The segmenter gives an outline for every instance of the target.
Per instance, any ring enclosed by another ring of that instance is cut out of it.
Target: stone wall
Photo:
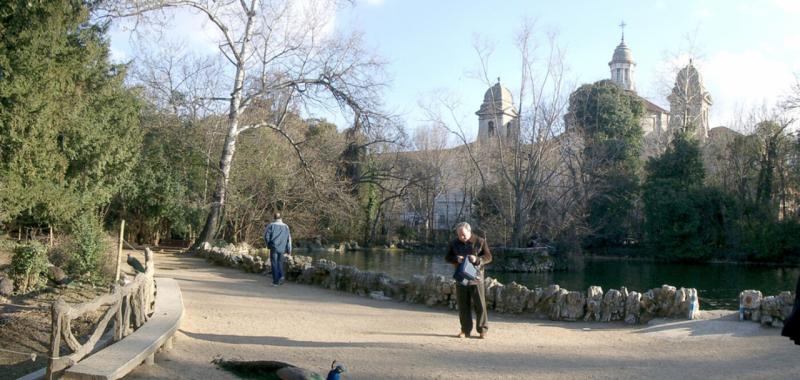
[[[770,296],[764,297],[761,291],[755,290],[745,290],[740,293],[739,300],[740,300],[739,315],[739,320],[748,320],[760,323],[765,326],[778,327],[783,327],[783,321],[789,317],[793,309],[795,296],[792,292],[788,291],[782,292],[775,296]]]
[[[696,289],[678,288],[667,285],[641,292],[629,291],[625,288],[604,290],[594,285],[585,292],[567,290],[554,285],[544,288],[529,289],[517,283],[503,284],[492,278],[485,279],[487,307],[495,312],[526,315],[536,318],[569,321],[597,321],[601,322],[622,321],[631,324],[645,323],[656,317],[683,318],[695,319],[699,311]],[[286,256],[284,272],[287,280],[380,299],[391,299],[395,301],[456,308],[455,280],[441,275],[415,275],[410,280],[394,279],[383,273],[363,272],[352,266],[338,265],[332,261],[322,259],[314,261],[311,257],[296,255]],[[270,271],[271,267],[265,251],[252,249],[246,246],[221,248],[205,245],[199,250],[198,254],[219,265],[239,268],[248,272],[259,273]]]

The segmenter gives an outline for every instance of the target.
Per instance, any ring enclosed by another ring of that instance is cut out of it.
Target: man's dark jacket
[[[796,343],[794,344],[800,345],[800,276],[797,281],[793,310],[789,317],[784,322],[784,326],[782,330],[782,335],[788,337]]]
[[[458,267],[458,258],[462,256],[465,260],[467,255],[474,255],[478,257],[475,263],[479,270],[479,275],[476,280],[470,281],[468,285],[476,285],[482,282],[484,275],[484,266],[492,262],[492,255],[489,249],[488,245],[484,239],[474,234],[471,237],[466,243],[457,238],[451,241],[448,247],[447,255],[445,257],[445,261],[453,264]]]

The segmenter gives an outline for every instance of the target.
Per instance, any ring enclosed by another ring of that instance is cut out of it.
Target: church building
[[[709,129],[709,112],[712,100],[705,88],[700,74],[691,61],[678,72],[671,93],[667,99],[670,105],[670,110],[666,110],[653,102],[637,94],[635,75],[636,66],[631,49],[626,43],[623,29],[620,41],[616,47],[608,64],[611,80],[622,88],[634,94],[644,103],[646,111],[640,122],[643,133],[643,158],[654,157],[664,152],[675,130],[692,127],[699,142],[706,144],[711,140],[715,140],[717,135],[729,135],[736,132],[722,133],[730,130],[723,127]],[[515,140],[520,138],[520,117],[510,90],[501,85],[499,77],[497,83],[484,92],[483,101],[476,112],[478,127],[477,144],[494,139]],[[455,223],[471,218],[473,191],[465,188],[463,184],[449,184],[444,191],[435,197],[432,219],[423,222],[421,216],[408,209],[402,212],[402,225],[420,228],[420,222],[437,231],[449,231]],[[624,28],[624,23],[619,26]]]

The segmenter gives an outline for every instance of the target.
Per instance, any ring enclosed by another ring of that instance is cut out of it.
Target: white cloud
[[[766,56],[762,52],[754,50],[740,52],[732,52],[724,51],[713,54],[709,59],[697,65],[704,79],[705,85],[714,100],[712,107],[712,126],[729,123],[734,116],[737,106],[746,110],[756,107],[775,105],[781,96],[784,95],[795,79],[791,67],[780,60],[772,59]]]
[[[337,5],[335,1],[331,0],[289,0],[290,9],[287,28],[297,30],[305,29],[306,30],[313,29],[312,33],[316,34],[316,37],[326,38],[333,34],[335,30]]]
[[[161,20],[163,26],[144,23],[136,24],[138,38],[132,36],[133,20],[118,20],[112,25],[111,36],[111,43],[115,58],[125,59],[136,56],[135,49],[150,50],[174,50],[177,45],[183,52],[198,55],[214,55],[219,53],[219,47],[224,41],[223,35],[216,24],[205,15],[191,8],[185,7],[164,9]],[[263,10],[265,17],[270,18],[270,12],[280,15],[278,20],[272,19],[268,26],[278,31],[275,35],[287,38],[294,38],[304,34],[319,40],[330,36],[335,32],[336,10],[336,2],[332,0],[276,0]],[[243,28],[237,3],[214,11],[231,31],[232,36],[236,41]]]
[[[374,6],[380,6],[384,4],[385,2],[385,0],[360,0],[361,3],[366,3],[367,5]]]
[[[113,60],[128,60],[136,56],[137,49],[146,50],[159,50],[172,49],[176,46],[182,47],[185,51],[203,55],[215,54],[219,51],[218,46],[221,39],[221,34],[215,25],[207,18],[183,8],[173,8],[166,11],[162,26],[145,23],[134,24],[135,20],[129,19],[116,20],[112,25],[110,32],[111,51]]]
[[[707,19],[711,17],[714,13],[711,9],[705,7],[701,7],[696,9],[693,11],[695,18],[702,19]]]
[[[792,13],[800,13],[800,3],[796,0],[773,0],[773,5],[783,12]]]

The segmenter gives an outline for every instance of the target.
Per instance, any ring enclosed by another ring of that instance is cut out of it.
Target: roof
[[[669,114],[669,111],[652,102],[645,98],[637,95],[645,104],[645,106],[648,111],[661,113],[665,114]]]
[[[489,88],[485,93],[483,102],[480,109],[475,113],[479,115],[487,114],[508,113],[509,115],[516,116],[517,112],[514,108],[512,92],[501,85],[498,81],[495,85]]]
[[[613,54],[611,62],[609,62],[609,66],[614,63],[627,63],[632,64],[634,63],[631,51],[625,43],[624,38],[616,48]]]

